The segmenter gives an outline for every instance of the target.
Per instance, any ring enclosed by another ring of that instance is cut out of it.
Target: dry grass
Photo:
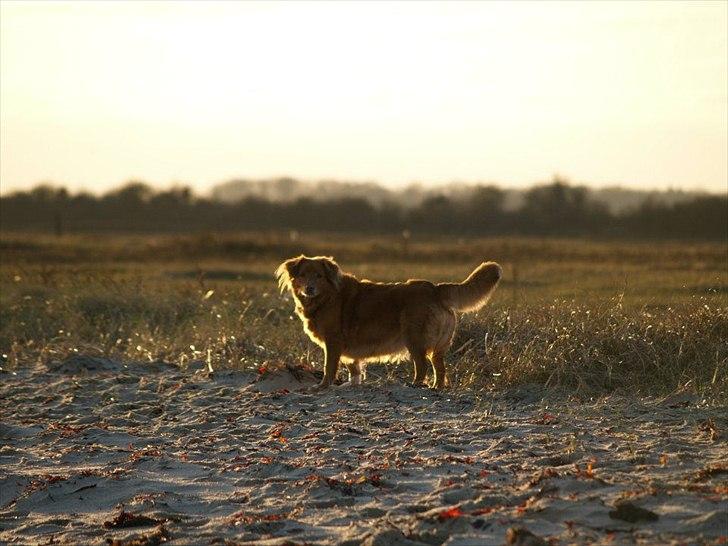
[[[133,360],[161,360],[182,363],[209,359],[214,367],[232,366],[257,367],[266,362],[306,360],[320,363],[320,352],[304,338],[289,301],[277,294],[272,272],[279,261],[300,252],[335,255],[344,268],[363,277],[389,281],[417,277],[440,281],[461,279],[482,259],[495,259],[505,266],[506,275],[489,308],[463,318],[449,362],[452,384],[480,389],[502,389],[531,382],[587,395],[611,392],[662,394],[683,388],[715,401],[728,399],[728,280],[725,245],[662,243],[639,244],[558,240],[502,239],[404,241],[396,238],[343,238],[267,234],[243,237],[67,237],[59,239],[13,235],[0,238],[0,349],[7,368],[39,359],[62,358],[75,351]],[[386,370],[406,378],[411,369],[405,366]]]

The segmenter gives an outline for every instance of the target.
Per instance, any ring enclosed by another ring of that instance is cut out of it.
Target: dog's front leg
[[[327,343],[325,347],[325,361],[324,376],[319,386],[321,388],[325,388],[331,385],[335,379],[337,375],[342,349],[338,344],[331,343]]]

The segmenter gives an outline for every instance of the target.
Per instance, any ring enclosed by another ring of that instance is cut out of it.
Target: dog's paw
[[[318,384],[313,386],[306,389],[306,392],[313,393],[321,392],[321,391],[325,390],[330,387],[330,383],[326,382],[322,382]]]
[[[350,375],[350,380],[341,384],[336,387],[338,388],[348,388],[360,385],[362,384],[362,375],[352,375],[351,377]]]
[[[354,387],[361,385],[361,382],[356,382],[348,381],[336,386],[337,389],[346,389]]]

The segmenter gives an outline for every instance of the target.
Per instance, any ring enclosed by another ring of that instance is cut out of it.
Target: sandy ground
[[[724,544],[728,538],[727,411],[723,408],[705,408],[689,396],[655,400],[603,399],[590,405],[545,398],[528,389],[481,397],[468,393],[437,393],[375,378],[363,386],[311,394],[294,390],[316,382],[310,371],[271,366],[257,373],[224,371],[209,375],[200,363],[184,371],[170,365],[123,364],[79,355],[63,362],[0,374],[0,542],[15,544],[159,544],[340,544],[393,545],[586,544]]]

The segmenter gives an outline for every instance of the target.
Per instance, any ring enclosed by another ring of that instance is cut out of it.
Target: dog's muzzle
[[[303,291],[302,294],[306,297],[307,297],[311,298],[316,296],[317,294],[316,287],[314,286],[306,286]]]

